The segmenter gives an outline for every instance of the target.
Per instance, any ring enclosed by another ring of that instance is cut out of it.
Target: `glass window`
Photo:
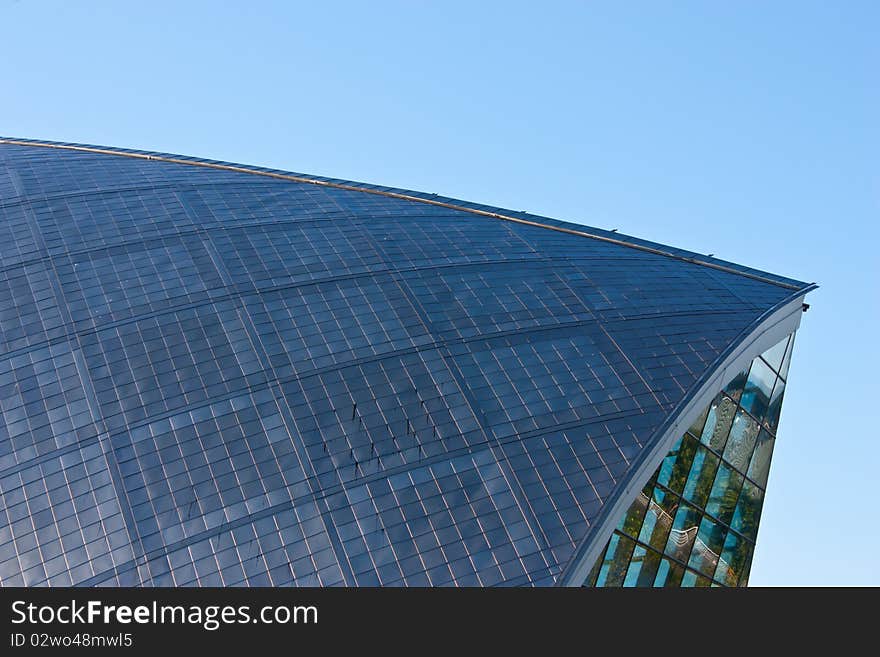
[[[708,451],[703,446],[699,446],[692,465],[688,479],[684,488],[683,497],[689,501],[701,507],[706,503],[714,481],[716,470],[720,460],[716,455]]]
[[[760,357],[775,371],[779,373],[789,340],[789,338],[787,337],[768,350]]]
[[[724,459],[740,472],[746,472],[759,431],[759,425],[752,417],[740,410],[736,414],[727,444],[723,454]]]
[[[755,540],[757,532],[763,498],[763,491],[746,479],[743,486],[735,512],[731,522],[731,527],[751,540]]]
[[[765,420],[765,424],[774,434],[778,426],[782,403],[786,384],[783,379],[778,378],[774,387],[770,400]]]
[[[736,586],[751,552],[751,546],[747,541],[733,532],[728,532],[725,540],[724,545],[715,573],[715,579],[729,586]]]
[[[711,405],[706,424],[701,435],[701,442],[718,452],[722,451],[736,411],[736,404],[730,398],[720,394]]]
[[[648,506],[650,492],[652,487],[649,485],[637,495],[626,514],[623,517],[618,529],[629,536],[636,537],[639,535],[645,513]]]
[[[597,579],[597,587],[617,587],[622,586],[628,569],[630,559],[633,552],[634,542],[630,539],[615,533],[606,553],[606,557]]]
[[[671,490],[680,494],[683,490],[697,447],[697,443],[690,435],[685,435],[667,456],[662,463],[657,477],[657,481]]]
[[[717,566],[722,549],[726,532],[726,528],[707,517],[703,517],[691,553],[688,566],[710,577],[714,574]]]
[[[723,524],[729,524],[735,509],[743,480],[743,476],[723,463],[719,466],[716,476],[706,507],[706,511],[720,520]]]
[[[637,585],[639,581],[647,552],[646,548],[640,545],[636,545],[633,551],[624,581],[623,586],[628,587],[633,587]]]
[[[701,411],[688,430],[692,435],[697,436],[701,435],[704,426],[706,421],[709,410],[709,407],[704,407]]]
[[[678,502],[678,497],[658,487],[654,488],[652,497],[650,501],[640,533],[638,537],[640,541],[662,552],[665,546],[672,525]]]
[[[747,380],[749,367],[738,373],[734,379],[724,388],[724,392],[736,401],[740,400],[744,388]]]
[[[683,502],[677,512],[665,548],[663,552],[682,562],[686,562],[697,533],[701,515],[699,510]]]
[[[712,582],[708,579],[689,570],[686,570],[681,582],[681,587],[709,587]]]
[[[761,359],[756,359],[752,364],[747,383],[741,401],[741,406],[759,420],[762,420],[768,406],[776,375]]]
[[[786,353],[779,371],[780,376],[787,381],[793,349],[796,334],[792,334],[788,346]]]
[[[766,488],[775,438],[767,430],[762,429],[759,434],[748,471],[749,478],[756,482],[761,488]]]
[[[747,583],[774,440],[773,428],[777,423],[785,383],[767,363],[785,368],[793,337],[773,347],[737,376],[710,404],[664,458],[648,485],[639,494],[623,516],[603,558],[597,562],[588,580],[615,586],[742,586]]]
[[[684,569],[679,565],[666,558],[662,558],[658,570],[654,583],[654,587],[677,587],[681,585]]]
[[[661,562],[661,555],[653,550],[648,549],[644,555],[642,565],[639,572],[638,579],[634,586],[649,587],[653,585]]]

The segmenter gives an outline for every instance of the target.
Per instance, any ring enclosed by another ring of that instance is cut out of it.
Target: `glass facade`
[[[803,297],[810,285],[609,232],[420,193],[158,154],[0,139],[0,585],[555,585],[596,518],[670,414],[732,345],[748,336],[768,311]],[[707,474],[680,482],[710,506],[726,504],[709,471],[724,459],[732,486],[744,475],[757,496],[765,480],[771,438],[749,424],[750,417],[772,418],[779,404],[769,363],[712,413],[736,429],[732,446],[687,440]],[[747,539],[757,514],[735,506],[731,520]],[[708,524],[700,537],[710,547],[718,541]]]
[[[682,437],[676,443],[622,518],[585,584],[589,586],[608,587],[746,586],[753,553],[794,339],[794,333],[757,358],[719,393]]]

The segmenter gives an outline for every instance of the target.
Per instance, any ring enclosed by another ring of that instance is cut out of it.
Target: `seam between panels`
[[[209,161],[187,159],[166,155],[116,150],[111,148],[0,138],[0,144],[30,147],[37,147],[105,155],[112,155],[144,160],[200,167],[224,171],[249,174],[293,182],[381,196],[430,205],[477,215],[587,238],[658,255],[737,275],[792,290],[799,290],[803,287],[754,273],[649,246],[597,234],[584,229],[577,229],[550,225],[537,221],[451,202],[425,198],[418,195],[384,189],[375,189],[353,183],[345,183],[274,171],[256,169],[246,166]]]
[[[437,351],[446,367],[453,378],[460,393],[478,426],[489,451],[497,464],[520,513],[529,529],[543,560],[547,562],[547,553],[550,549],[549,541],[540,524],[532,506],[522,490],[521,483],[508,463],[502,452],[499,456],[498,440],[486,424],[484,413],[479,409],[451,352],[449,341],[444,341]],[[435,326],[418,295],[414,293],[405,275],[395,273],[390,276],[409,303],[428,335],[436,335]],[[372,236],[368,236],[368,242],[380,258],[387,262],[387,254],[382,247]],[[472,454],[477,450],[468,446],[467,453]],[[522,556],[517,553],[517,558],[522,564]],[[479,578],[479,572],[474,574]]]
[[[383,353],[356,358],[346,363],[336,363],[282,377],[268,378],[263,382],[251,384],[223,394],[211,399],[181,406],[144,418],[123,428],[104,430],[111,439],[127,432],[182,413],[193,411],[246,394],[252,394],[271,387],[301,381],[314,376],[319,376],[348,367],[355,367],[415,353],[458,345],[466,345],[501,338],[525,334],[529,335],[544,332],[552,333],[572,331],[597,320],[582,320],[550,326],[539,326],[518,330],[509,330],[467,338],[443,339],[436,342],[402,348]],[[55,457],[67,453],[91,442],[91,439],[57,449],[0,470],[0,477],[4,477]],[[57,339],[58,343],[73,340],[75,335]]]
[[[129,542],[134,561],[139,565],[144,553],[144,546],[137,530],[129,497],[125,489],[120,468],[111,444],[107,425],[100,408],[92,379],[84,358],[81,336],[75,332],[65,336],[64,340],[70,351],[90,415],[97,430],[97,434],[94,438],[100,448],[108,473]],[[46,270],[52,292],[64,325],[73,325],[67,301],[54,259],[49,258]],[[47,249],[31,207],[27,203],[24,214],[39,251],[46,253]],[[115,551],[108,541],[107,545],[111,555]],[[37,584],[45,583],[50,578],[47,576]],[[70,447],[80,448],[84,443],[78,443]],[[50,460],[44,458],[40,463]],[[21,468],[16,471],[20,472],[25,468]]]
[[[146,552],[143,558],[149,560],[188,547],[193,544],[235,529],[245,524],[295,508],[299,504],[311,501],[318,502],[340,493],[345,493],[351,485],[364,485],[418,468],[431,465],[449,459],[467,455],[489,448],[491,443],[487,442],[468,446],[434,456],[425,458],[417,462],[404,464],[388,470],[367,475],[356,480],[342,482],[331,487],[322,489],[319,493],[302,496],[294,500],[281,502],[216,526],[162,547]],[[561,429],[567,430],[639,415],[631,412],[618,412],[616,414],[539,429],[527,434],[514,434],[501,438],[493,439],[495,443],[502,446],[527,438],[535,438]],[[100,573],[74,586],[93,586],[125,570],[127,566],[134,564],[141,565],[139,561],[132,559]]]
[[[706,389],[716,375],[722,373],[729,366],[728,359],[742,357],[736,352],[761,337],[764,333],[802,310],[798,307],[773,324],[766,324],[776,315],[817,287],[811,284],[806,288],[790,295],[764,312],[738,334],[715,360],[701,375],[666,417],[662,424],[653,431],[644,448],[630,466],[629,471],[645,481],[637,481],[635,476],[621,479],[604,502],[602,509],[585,534],[557,580],[556,586],[581,586],[579,573],[590,568],[593,564],[584,564],[585,559],[596,545],[605,541],[613,530],[620,511],[615,507],[629,502],[628,493],[640,489],[656,468],[646,468],[647,464],[655,457],[663,457],[668,449],[662,450],[661,440],[668,437],[671,445],[677,434],[665,435],[676,428],[684,414],[695,411],[690,406],[692,401],[702,394],[713,394],[718,391]],[[718,385],[723,386],[727,382],[722,382]]]

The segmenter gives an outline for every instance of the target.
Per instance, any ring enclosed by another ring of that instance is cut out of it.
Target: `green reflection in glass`
[[[662,552],[666,543],[678,502],[678,497],[663,490],[659,486],[654,488],[653,493],[638,540]]]
[[[689,476],[684,488],[683,497],[694,504],[702,507],[706,502],[714,481],[716,470],[720,460],[716,455],[708,451],[703,446],[699,446],[692,465]]]
[[[763,499],[763,491],[746,479],[743,485],[739,500],[730,525],[733,529],[754,541],[757,533]]]
[[[686,562],[697,533],[701,515],[699,510],[683,502],[678,509],[665,547],[664,553],[682,562]]]
[[[743,476],[722,462],[718,469],[714,483],[705,508],[706,512],[716,517],[724,524],[729,524],[734,513],[741,487],[743,483]]]
[[[618,529],[629,536],[636,538],[639,534],[648,504],[651,490],[651,486],[647,485],[646,490],[641,491],[633,501],[628,510],[621,520]]]
[[[628,587],[633,587],[637,585],[647,552],[646,548],[640,545],[636,545],[630,560],[624,581],[623,586]]]
[[[676,587],[680,586],[684,569],[679,565],[663,557],[654,582],[654,587]]]
[[[715,573],[715,579],[729,586],[736,586],[752,548],[747,541],[733,532],[728,532]]]
[[[668,453],[649,482],[624,515],[602,558],[595,564],[587,581],[598,586],[743,586],[747,583],[768,473],[785,384],[774,370],[777,366],[786,374],[794,336],[772,347],[729,383],[704,410]]]
[[[697,570],[702,573],[711,577],[715,572],[723,546],[724,539],[727,531],[725,527],[715,522],[708,517],[703,517],[688,562],[688,566]]]
[[[697,448],[697,440],[686,434],[678,443],[676,449],[669,453],[662,463],[657,477],[657,481],[671,490],[679,494],[683,491]]]
[[[710,586],[711,582],[710,580],[702,576],[698,575],[692,571],[686,570],[681,582],[681,587],[706,587]]]
[[[638,579],[635,585],[643,587],[649,587],[653,585],[661,562],[661,555],[653,550],[647,550],[639,573]]]

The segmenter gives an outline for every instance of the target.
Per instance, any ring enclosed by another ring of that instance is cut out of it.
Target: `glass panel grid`
[[[782,391],[769,395],[775,378],[777,386],[785,384],[777,371],[768,366],[769,361],[782,368],[793,340],[790,336],[761,356],[725,387],[672,449],[623,517],[611,540],[585,582],[589,586],[745,586],[756,537],[779,412],[764,414],[769,404],[781,405]],[[751,415],[757,410],[762,417]]]

